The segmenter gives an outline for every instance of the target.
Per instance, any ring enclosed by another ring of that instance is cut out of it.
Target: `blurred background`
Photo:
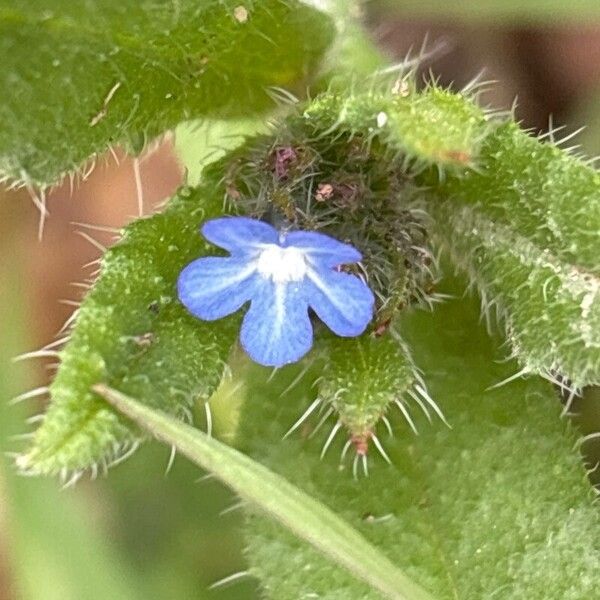
[[[14,362],[12,357],[41,348],[54,340],[83,292],[77,285],[92,271],[89,265],[112,240],[112,232],[138,215],[141,191],[144,215],[153,211],[183,180],[172,136],[136,163],[123,155],[101,158],[86,182],[71,191],[67,185],[54,190],[47,199],[48,212],[42,240],[38,241],[39,212],[26,191],[0,193],[0,451],[0,600],[163,599],[257,599],[256,583],[244,576],[243,545],[239,531],[241,516],[230,493],[178,457],[167,474],[170,453],[156,444],[148,445],[127,462],[94,481],[81,481],[75,488],[61,489],[58,481],[16,477],[9,453],[20,446],[19,436],[34,427],[25,420],[41,411],[36,399],[11,405],[8,399],[48,383],[55,367],[52,356]],[[516,115],[524,127],[536,132],[547,131],[549,123],[567,126],[556,136],[560,138],[588,126],[567,145],[579,144],[588,156],[600,154],[600,2],[596,0],[455,0],[382,0],[366,5],[365,20],[374,40],[394,62],[419,53],[425,39],[433,54],[421,66],[423,78],[432,71],[441,83],[459,89],[479,74],[482,81],[494,81],[483,98],[487,105],[509,109],[517,98]],[[600,418],[584,406],[583,429],[599,427]],[[237,573],[229,583],[209,589],[210,584]],[[194,144],[193,136],[187,135],[182,145]]]

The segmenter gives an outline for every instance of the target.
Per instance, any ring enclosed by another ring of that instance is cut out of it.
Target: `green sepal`
[[[332,135],[344,131],[359,135],[368,140],[378,139],[389,151],[389,160],[397,160],[413,173],[433,164],[440,170],[462,171],[466,167],[476,164],[482,143],[486,137],[496,126],[496,120],[487,116],[469,93],[457,94],[432,83],[423,90],[417,91],[413,75],[409,72],[406,76],[393,80],[372,77],[371,90],[366,91],[359,85],[356,90],[325,93],[315,99],[307,108],[304,114],[305,119],[312,119],[314,128]]]
[[[330,336],[326,342],[327,362],[318,381],[318,394],[320,399],[334,409],[340,424],[344,426],[357,453],[364,454],[368,451],[373,438],[379,443],[376,432],[377,426],[382,419],[391,430],[387,413],[398,411],[411,427],[415,427],[407,405],[414,403],[407,391],[420,402],[424,402],[412,388],[416,386],[426,394],[424,384],[413,361],[409,350],[393,325],[391,329],[382,335],[368,334],[355,338],[339,338]]]

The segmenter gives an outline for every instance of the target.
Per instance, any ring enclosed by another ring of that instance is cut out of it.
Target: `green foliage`
[[[494,310],[505,323],[512,350],[526,371],[553,377],[565,377],[576,387],[600,383],[600,251],[598,240],[600,229],[600,176],[597,171],[551,144],[527,136],[512,123],[499,128],[485,140],[477,169],[434,186],[434,197],[428,204],[439,242],[454,263],[468,274],[471,283],[481,294],[483,311],[488,315]]]
[[[247,512],[248,563],[269,598],[425,598],[413,580],[443,598],[527,598],[579,600],[597,593],[600,522],[569,425],[558,419],[560,407],[552,386],[538,377],[520,378],[523,373],[543,375],[569,389],[600,382],[600,297],[598,235],[600,228],[600,175],[580,159],[524,133],[510,120],[479,109],[473,89],[456,94],[431,83],[419,92],[412,73],[364,75],[380,58],[369,45],[365,65],[353,65],[348,53],[362,45],[360,33],[349,28],[331,57],[345,62],[327,90],[304,104],[269,86],[289,86],[313,72],[329,42],[332,22],[325,16],[296,2],[179,2],[172,5],[102,2],[92,5],[15,1],[0,10],[0,59],[8,65],[3,83],[11,92],[0,108],[0,168],[25,184],[49,184],[80,167],[85,160],[121,140],[138,152],[148,139],[190,118],[202,129],[180,129],[196,188],[183,187],[162,213],[131,225],[102,261],[101,274],[81,306],[50,390],[51,404],[29,450],[17,462],[26,472],[77,476],[119,460],[150,433],[171,444],[268,513]],[[352,340],[337,339],[317,328],[316,352],[300,365],[269,372],[235,357],[236,376],[223,378],[239,326],[237,316],[209,324],[192,318],[176,299],[175,282],[182,267],[199,256],[218,253],[197,234],[200,223],[230,210],[288,226],[322,231],[355,245],[365,255],[362,264],[347,269],[365,278],[377,296],[377,314],[367,335]],[[437,250],[464,273],[480,295],[485,316],[497,311],[516,361],[501,363],[505,348],[482,329],[468,299],[449,303],[428,314],[408,310],[412,305],[438,301]],[[250,458],[179,422],[220,388],[212,404],[228,404],[227,423]],[[236,134],[220,143],[221,160],[204,169],[214,157],[197,155],[198,137],[214,140],[216,135]],[[274,127],[262,128],[250,114],[268,108],[273,98],[286,101]],[[439,402],[453,429],[429,417]],[[41,96],[52,76],[61,83],[50,97]],[[101,399],[102,395],[142,427],[141,431]],[[415,364],[427,373],[427,390]],[[246,133],[263,132],[240,145]]]
[[[367,5],[359,1],[351,0],[310,0],[306,3],[311,4],[328,13],[335,22],[337,33],[332,47],[325,57],[323,68],[322,84],[327,88],[334,87],[340,91],[346,89],[358,79],[372,77],[373,73],[386,65],[383,55],[361,22]]]
[[[242,555],[243,545],[240,532],[243,516],[240,511],[225,510],[237,505],[239,499],[216,479],[207,477],[188,461],[172,454],[172,448],[153,443],[145,444],[126,462],[110,472],[110,476],[99,479],[90,484],[83,482],[72,488],[74,493],[94,493],[97,499],[89,509],[94,518],[98,513],[98,503],[109,517],[103,524],[102,533],[109,536],[124,558],[133,567],[139,589],[143,589],[145,600],[183,599],[204,600],[248,600],[256,598],[257,582],[251,578],[239,581],[233,586],[216,587],[213,591],[209,586],[228,575],[245,569],[245,561]],[[28,478],[29,482],[40,478]]]
[[[12,473],[8,482],[9,491],[2,501],[8,503],[8,516],[10,520],[7,539],[3,539],[10,547],[10,561],[18,581],[19,599],[26,600],[104,600],[108,598],[126,598],[130,600],[148,599],[150,591],[141,581],[135,579],[120,549],[91,524],[83,499],[57,489],[56,482],[26,479]]]
[[[91,391],[92,385],[103,382],[145,399],[150,405],[159,406],[170,413],[189,418],[189,409],[195,401],[205,401],[219,384],[231,346],[237,333],[238,321],[234,318],[210,324],[196,320],[176,300],[175,282],[180,270],[193,259],[214,250],[198,233],[199,226],[206,218],[222,213],[221,190],[208,185],[197,189],[182,188],[163,213],[136,222],[124,230],[123,239],[106,254],[102,262],[100,277],[78,310],[75,325],[65,348],[60,353],[60,368],[50,388],[51,404],[28,452],[19,458],[19,467],[37,473],[78,473],[81,469],[102,467],[119,458],[140,439],[139,433],[132,430]]]
[[[420,162],[437,164],[439,168],[468,165],[478,157],[479,146],[489,131],[489,125],[482,111],[469,97],[453,93],[433,85],[424,93],[417,93],[409,88],[403,90],[400,83],[400,99],[394,103],[390,116],[390,130],[397,139],[396,144],[409,157],[413,156]]]
[[[402,329],[419,365],[428,373],[429,391],[445,412],[452,429],[415,415],[421,435],[415,437],[401,421],[397,437],[384,442],[393,464],[388,466],[375,452],[369,455],[369,478],[351,478],[348,462],[338,459],[339,439],[322,460],[319,451],[329,432],[322,430],[311,436],[317,417],[307,424],[299,434],[280,439],[307,403],[299,386],[280,399],[276,387],[289,385],[283,373],[262,382],[257,374],[246,379],[247,395],[241,418],[239,442],[245,451],[335,510],[401,568],[440,598],[480,599],[489,597],[570,600],[593,597],[597,590],[600,522],[568,422],[559,419],[560,408],[551,385],[539,379],[518,380],[500,389],[485,390],[515,370],[514,364],[501,364],[502,351],[497,340],[491,340],[479,323],[476,308],[465,301],[454,301],[438,307],[434,313],[414,312],[402,321]],[[249,513],[247,529],[247,555],[252,573],[259,577],[268,598],[318,597],[327,599],[380,598],[271,521]]]
[[[208,324],[190,318],[174,297],[174,283],[182,266],[208,249],[196,233],[199,222],[222,211],[222,194],[240,212],[309,229],[319,229],[354,244],[364,253],[363,272],[378,297],[377,314],[371,333],[382,335],[401,311],[415,302],[435,303],[436,267],[431,247],[432,239],[466,272],[481,294],[485,311],[494,306],[507,325],[507,336],[524,369],[578,386],[599,381],[598,279],[587,266],[595,259],[593,232],[597,211],[598,176],[590,168],[552,146],[527,137],[512,124],[502,125],[479,110],[468,95],[453,95],[432,85],[418,94],[408,79],[401,78],[388,88],[343,96],[340,92],[326,93],[312,100],[303,112],[294,109],[270,135],[257,136],[212,165],[198,191],[183,190],[191,199],[179,198],[160,216],[133,226],[124,243],[110,252],[101,279],[84,303],[51,392],[53,405],[31,451],[20,463],[39,472],[69,471],[116,457],[138,439],[109,411],[101,409],[88,389],[98,380],[182,417],[197,396],[206,399],[218,383],[236,331],[237,319]],[[376,349],[397,342],[386,335],[382,340],[337,342],[329,346],[331,365],[321,383],[322,395],[348,429],[357,449],[367,443],[388,406],[412,387],[416,376],[405,348]],[[366,356],[360,376],[346,366],[349,354],[360,347]],[[583,211],[569,185],[587,200],[589,227],[576,227]],[[417,382],[418,398],[431,405],[423,381]],[[394,356],[408,369],[402,373],[387,366]],[[539,198],[546,196],[549,208],[545,212]],[[199,348],[212,348],[210,354],[199,355]],[[334,389],[345,379],[344,392]],[[160,306],[157,317],[148,307]],[[238,145],[239,135],[226,142]],[[355,383],[364,377],[364,389]]]
[[[182,0],[174,3],[102,0],[91,4],[64,0],[9,0],[0,7],[0,85],[3,91],[0,113],[0,174],[25,184],[45,186],[56,182],[65,174],[81,169],[85,161],[121,141],[137,153],[148,140],[187,119],[208,116],[244,116],[275,106],[267,86],[292,87],[312,71],[332,38],[332,24],[327,16],[294,0],[265,0],[241,3],[237,0]]]
[[[550,253],[506,227],[494,222],[474,208],[453,209],[444,204],[431,206],[431,211],[439,223],[438,232],[441,245],[449,254],[454,264],[464,270],[481,296],[482,310],[489,323],[495,312],[504,325],[511,350],[523,368],[522,373],[536,373],[555,381],[567,389],[600,383],[600,284],[598,277],[561,261]]]
[[[455,202],[476,207],[490,217],[492,221],[508,226],[517,234],[549,252],[559,260],[572,265],[583,272],[600,273],[600,254],[598,246],[598,233],[600,229],[600,172],[551,143],[542,143],[524,132],[513,122],[502,125],[485,139],[476,170],[463,173],[460,178],[450,178],[436,189],[439,193]]]
[[[399,600],[428,600],[430,596],[414,584],[361,536],[324,506],[267,469],[236,450],[177,420],[159,411],[154,410],[119,392],[100,385],[94,389],[116,408],[160,440],[174,447],[195,463],[213,473],[237,492],[244,499],[256,505],[297,535],[309,542],[325,555],[351,572],[354,576],[367,582],[386,597]]]
[[[490,130],[490,125],[483,112],[474,102],[471,94],[455,94],[432,83],[423,91],[417,91],[412,73],[400,74],[396,80],[385,77],[371,76],[371,91],[364,91],[364,85],[354,91],[325,94],[315,99],[303,114],[312,120],[312,127],[333,134],[345,129],[355,135],[359,135],[369,142],[377,139],[391,152],[387,159],[402,156],[406,166],[411,165],[413,171],[425,165],[435,164],[441,169],[468,165],[477,157],[480,144]]]
[[[242,514],[218,515],[236,499],[216,481],[192,484],[198,477],[198,469],[187,461],[175,459],[165,477],[170,448],[148,444],[123,466],[111,471],[111,476],[64,489],[53,479],[25,477],[15,471],[12,457],[5,452],[14,450],[19,443],[12,437],[22,433],[25,420],[36,410],[29,401],[11,405],[8,401],[39,379],[40,372],[30,360],[12,364],[11,359],[31,344],[32,332],[28,315],[26,263],[15,250],[19,245],[19,228],[15,219],[12,228],[4,221],[0,247],[4,253],[12,253],[12,260],[0,261],[0,329],[3,335],[0,350],[0,448],[0,535],[2,546],[2,594],[9,593],[20,600],[162,600],[166,598],[204,600],[247,600],[255,597],[256,581],[249,579],[229,588],[207,589],[214,581],[243,568],[240,533]],[[12,214],[0,194],[0,212]],[[26,206],[19,206],[17,212],[26,213]]]

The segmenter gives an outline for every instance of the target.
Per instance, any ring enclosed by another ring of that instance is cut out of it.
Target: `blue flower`
[[[233,313],[250,301],[250,306],[243,320],[240,337],[241,345],[254,361],[265,366],[280,366],[297,361],[310,350],[313,340],[313,330],[309,314],[309,307],[337,336],[352,337],[362,334],[373,317],[374,296],[368,286],[357,276],[339,271],[338,266],[361,261],[361,254],[353,247],[321,233],[304,231],[280,232],[264,222],[244,217],[224,217],[207,221],[200,230],[205,238],[230,253],[229,257],[208,257],[197,259],[184,268],[178,279],[178,294],[181,301],[195,317],[208,321],[217,320]]]

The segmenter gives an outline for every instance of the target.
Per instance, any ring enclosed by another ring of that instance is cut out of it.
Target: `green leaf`
[[[597,566],[600,553],[600,519],[580,457],[574,449],[575,436],[565,420],[559,420],[560,406],[552,386],[538,378],[515,381],[500,389],[485,390],[515,371],[515,363],[501,364],[502,351],[497,340],[491,340],[478,321],[477,308],[462,300],[436,307],[434,313],[414,312],[401,321],[403,336],[412,347],[414,358],[427,376],[430,393],[442,408],[452,428],[435,421],[430,425],[415,412],[419,435],[415,437],[401,421],[398,436],[383,443],[393,463],[389,466],[374,452],[368,455],[369,477],[353,479],[349,460],[337,457],[344,441],[337,439],[322,460],[319,452],[333,422],[314,433],[319,416],[307,421],[301,431],[281,442],[282,435],[304,410],[307,400],[297,386],[280,399],[277,386],[289,386],[283,375],[246,378],[247,395],[240,421],[239,443],[250,455],[328,505],[381,550],[408,575],[440,597],[478,600],[492,597],[560,600],[593,597],[600,583]],[[249,571],[260,578],[268,598],[295,598],[317,596],[326,600],[381,597],[356,583],[341,570],[269,520],[249,514],[247,528]],[[446,291],[459,293],[461,286]]]
[[[152,443],[143,446],[130,460],[111,471],[108,477],[98,479],[90,486],[83,483],[73,487],[74,491],[87,495],[92,491],[108,509],[110,536],[136,569],[137,578],[144,582],[145,600],[163,600],[168,597],[177,600],[256,600],[256,582],[251,578],[237,580],[235,586],[208,589],[211,584],[229,574],[245,570],[243,543],[239,532],[244,515],[239,511],[228,511],[224,517],[220,513],[225,509],[236,505],[239,501],[235,494],[213,478],[204,477],[195,465],[180,457],[172,457],[172,448]],[[89,509],[97,512],[97,502],[93,502]],[[44,480],[49,484],[57,485],[54,480]],[[35,482],[41,478],[27,478]]]
[[[552,143],[544,143],[522,131],[516,124],[511,122],[499,127],[485,139],[476,170],[461,173],[461,177],[450,177],[435,189],[459,205],[475,206],[493,221],[511,228],[514,232],[551,253],[560,261],[571,264],[579,270],[600,274],[600,245],[598,239],[600,228],[600,173],[582,160],[569,154]]]
[[[434,198],[426,205],[434,220],[434,228],[439,243],[455,264],[465,272],[482,297],[482,308],[489,319],[494,310],[505,324],[512,351],[518,358],[525,372],[539,373],[552,378],[565,376],[576,387],[600,383],[600,173],[552,144],[544,143],[525,134],[512,122],[499,128],[486,138],[481,150],[478,168],[433,184]]]
[[[337,29],[337,34],[334,44],[326,56],[323,69],[325,75],[323,79],[327,86],[342,90],[346,89],[366,77],[372,77],[374,72],[386,66],[386,59],[361,21],[363,14],[363,3],[359,0],[309,0],[306,4],[312,4],[330,15],[334,21]]]
[[[108,598],[126,598],[130,600],[147,599],[151,590],[147,588],[143,580],[136,578],[132,566],[106,533],[93,525],[94,516],[82,498],[61,490],[51,480],[25,479],[11,472],[2,488],[9,524],[4,541],[10,548],[10,556],[20,600],[104,600]],[[13,467],[7,465],[6,472]]]
[[[183,0],[173,3],[103,0],[89,4],[66,0],[8,0],[0,9],[0,86],[4,92],[0,108],[0,174],[23,183],[44,186],[57,182],[62,176],[82,168],[85,161],[121,141],[138,152],[147,141],[184,120],[207,116],[244,116],[275,106],[267,88],[271,86],[293,87],[314,70],[332,37],[333,27],[329,17],[294,0],[265,0],[248,2],[205,0]]]
[[[389,128],[398,139],[397,145],[409,156],[414,156],[420,161],[451,167],[469,165],[477,159],[480,145],[489,132],[490,127],[482,111],[468,95],[458,94],[432,85],[424,92],[418,93],[410,89],[400,92],[400,99],[395,102],[393,109],[389,116]]]
[[[131,430],[119,416],[90,391],[93,384],[103,382],[126,392],[138,395],[148,402],[182,418],[189,418],[189,410],[195,401],[206,401],[221,381],[231,347],[237,335],[238,321],[235,317],[214,323],[202,322],[191,316],[176,299],[176,279],[183,266],[199,256],[215,250],[198,233],[199,226],[205,219],[222,214],[222,190],[211,183],[196,189],[182,188],[163,213],[135,222],[124,230],[123,239],[106,253],[102,263],[100,276],[78,310],[76,320],[68,342],[59,353],[60,367],[50,389],[51,402],[40,428],[36,432],[32,446],[18,461],[20,468],[36,473],[69,476],[87,468],[102,468],[120,458],[141,440],[139,432]]]
[[[173,446],[195,463],[213,473],[245,499],[261,508],[295,534],[310,543],[321,552],[390,599],[425,600],[431,597],[413,583],[355,531],[326,507],[240,452],[213,439],[193,427],[183,424],[161,412],[150,409],[129,397],[105,386],[98,385],[94,389],[115,407],[160,440]]]
[[[545,248],[541,248],[522,236],[481,214],[478,209],[465,207],[458,210],[446,204],[434,202],[429,206],[438,223],[437,236],[441,247],[447,252],[453,263],[466,273],[481,297],[482,312],[490,326],[496,315],[505,328],[511,351],[522,367],[522,373],[537,373],[566,388],[577,390],[583,386],[600,383],[600,280],[598,276],[574,265],[563,262]]]

